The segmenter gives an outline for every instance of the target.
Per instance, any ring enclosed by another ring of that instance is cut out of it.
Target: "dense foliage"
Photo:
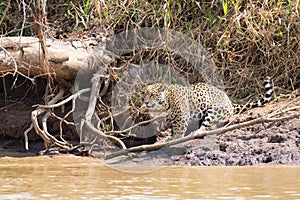
[[[96,37],[100,34],[108,36],[130,29],[142,27],[165,27],[182,32],[201,43],[212,55],[217,66],[221,71],[230,95],[246,97],[253,92],[258,93],[252,85],[256,85],[267,75],[271,76],[277,88],[277,93],[283,93],[292,91],[300,87],[300,50],[299,41],[300,21],[298,1],[290,0],[279,1],[275,0],[267,1],[263,0],[253,1],[238,0],[194,1],[167,0],[163,1],[153,0],[84,0],[64,1],[48,0],[45,8],[48,22],[44,24],[46,36],[61,39],[79,39],[89,37]],[[39,1],[26,0],[20,1],[3,0],[0,4],[0,23],[2,36],[35,36],[39,33],[37,23],[38,14],[42,8]]]

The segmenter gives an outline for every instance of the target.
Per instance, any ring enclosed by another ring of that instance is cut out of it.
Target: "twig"
[[[0,24],[2,24],[3,20],[7,17],[6,15],[8,10],[10,7],[10,1],[8,1],[8,3],[3,13],[2,12],[2,16],[0,20]]]
[[[40,105],[35,105],[32,107],[46,108],[44,109],[48,108],[48,109],[52,108],[56,108],[61,106],[74,99],[76,99],[76,98],[84,93],[88,92],[92,89],[88,88],[84,88],[86,89],[83,89],[70,96],[66,99],[56,104]]]
[[[18,66],[15,59],[10,52],[8,52],[1,44],[0,47],[4,52],[4,53],[8,55],[8,56],[12,61],[14,65],[14,71],[13,76],[15,76],[15,75],[18,71]]]
[[[28,141],[28,134],[34,127],[32,122],[30,126],[30,127],[24,131],[25,146],[25,149],[26,151],[29,150]]]
[[[300,99],[300,97],[298,97],[296,98],[291,101],[290,101],[282,106],[278,109],[269,114],[269,115],[273,116],[289,111],[299,109],[299,106],[297,107],[298,106],[294,107],[289,107],[296,102],[300,103],[300,102],[298,102]],[[284,108],[288,107],[287,109],[283,110]]]
[[[108,140],[109,140],[115,143],[122,149],[126,149],[126,147],[124,143],[118,138],[113,136],[107,135],[106,135],[100,130],[98,130],[92,125],[90,121],[86,120],[84,120],[84,122],[92,133],[98,136],[103,139]]]
[[[111,134],[119,134],[130,131],[132,129],[141,125],[149,123],[158,119],[166,117],[166,115],[161,115],[163,116],[158,116],[152,119],[144,121],[142,121],[133,125],[134,126],[130,126],[129,128],[119,131],[110,131],[104,133],[108,135]]]

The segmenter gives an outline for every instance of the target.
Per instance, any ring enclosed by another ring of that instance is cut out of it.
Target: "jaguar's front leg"
[[[188,126],[188,116],[184,115],[180,114],[182,115],[177,115],[175,119],[174,119],[172,123],[173,127],[173,135],[174,139],[178,139],[179,138],[184,137],[186,131]]]

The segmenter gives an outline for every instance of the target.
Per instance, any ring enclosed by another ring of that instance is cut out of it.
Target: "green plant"
[[[224,15],[227,15],[228,11],[228,0],[222,0],[222,6]]]

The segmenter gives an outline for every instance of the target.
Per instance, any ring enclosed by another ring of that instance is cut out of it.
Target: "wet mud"
[[[173,160],[174,165],[208,166],[214,165],[237,166],[265,164],[300,164],[300,118],[296,118],[291,120],[268,123],[262,123],[228,132],[217,136],[211,136],[201,139],[189,142],[184,153]],[[233,122],[234,123],[247,120],[254,119],[280,107],[288,103],[285,101],[278,103],[273,103],[264,107],[254,109],[237,117]]]

